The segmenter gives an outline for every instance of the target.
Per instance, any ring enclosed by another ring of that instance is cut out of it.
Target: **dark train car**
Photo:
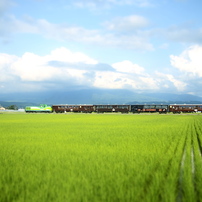
[[[93,106],[94,105],[74,105],[66,104],[63,104],[59,105],[52,105],[53,112],[60,113],[72,112],[87,113],[92,113],[94,109]]]
[[[201,113],[202,111],[202,104],[170,104],[169,107],[169,111],[175,113],[195,113],[193,112],[197,113],[197,112]]]
[[[83,113],[91,113],[95,110],[94,109],[93,105],[80,105],[80,111]]]
[[[131,112],[134,113],[148,113],[146,112],[152,113],[156,112],[161,113],[167,113],[169,108],[168,105],[162,105],[148,104],[150,105],[144,104],[146,105],[131,105]]]
[[[143,111],[143,109],[144,105],[131,105],[131,112],[134,113],[139,113]]]
[[[130,112],[130,105],[94,105],[94,111],[98,113],[111,112],[117,112],[126,113]]]

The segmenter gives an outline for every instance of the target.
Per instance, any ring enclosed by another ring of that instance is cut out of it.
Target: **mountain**
[[[166,104],[173,103],[202,103],[202,97],[192,95],[188,94],[182,94],[160,93],[138,93],[128,90],[117,90],[95,89],[82,89],[84,90],[60,91],[34,92],[20,93],[0,94],[0,101],[1,99],[0,105],[4,106],[6,105],[3,101],[10,105],[13,104],[17,105],[19,107],[28,105],[43,104],[50,104],[48,105],[57,104],[123,104],[152,103],[168,103]]]
[[[24,107],[29,106],[40,105],[37,103],[23,102],[18,102],[12,101],[14,102],[10,101],[12,102],[0,101],[0,108],[2,106],[6,108],[12,105],[18,106],[16,107],[20,109],[21,108],[26,108]]]
[[[176,104],[174,103],[182,104],[186,103],[187,104],[197,104],[202,103],[202,97],[197,96],[189,94],[181,94],[163,93],[149,93],[148,92],[147,97],[148,100],[141,101],[147,103],[159,103]],[[129,102],[129,104],[134,104],[138,102],[137,100],[132,101],[134,102]]]

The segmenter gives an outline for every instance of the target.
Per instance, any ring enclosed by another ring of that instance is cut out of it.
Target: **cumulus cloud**
[[[171,65],[176,68],[180,70],[182,72],[189,73],[195,76],[202,77],[202,57],[202,46],[196,45],[190,47],[184,51],[178,56],[172,55],[170,57],[171,61]]]
[[[82,53],[78,52],[73,53],[67,49],[65,48],[59,48],[57,49],[52,51],[49,55],[43,56],[39,56],[35,54],[31,53],[25,53],[22,57],[18,58],[16,58],[16,61],[12,62],[10,66],[12,73],[19,77],[23,81],[43,81],[55,79],[63,80],[64,78],[68,79],[69,78],[82,78],[83,74],[87,71],[85,71],[81,69],[75,69],[73,65],[73,68],[71,65],[79,64],[83,64],[88,65],[97,64],[97,61],[93,59]],[[62,68],[61,69],[60,64],[62,63],[64,64]],[[55,65],[50,65],[53,60]]]
[[[9,82],[15,79],[13,74],[11,72],[11,64],[15,62],[16,61],[18,57],[13,55],[3,54],[4,53],[0,54],[0,83],[1,87],[5,85],[2,85],[1,84],[4,84],[3,83],[8,81]]]
[[[94,86],[98,88],[115,89],[120,89],[124,88],[125,85],[129,86],[133,88],[136,88],[136,83],[132,80],[128,78],[124,75],[120,73],[116,72],[96,72],[94,84]]]
[[[30,90],[28,91],[58,89],[67,89],[76,88],[79,86],[83,88],[95,88],[118,89],[122,89],[159,91],[168,90],[166,91],[186,92],[189,86],[183,76],[156,72],[149,74],[145,68],[128,60],[118,62],[111,64],[103,64],[83,53],[79,52],[73,52],[66,48],[62,47],[54,50],[48,54],[43,56],[28,52],[24,53],[21,57],[0,53],[0,81],[1,91],[21,91]],[[195,46],[185,50],[181,56],[171,56],[172,64],[181,71],[187,71],[196,73],[197,71],[201,73],[200,67],[201,61],[200,59],[201,47]],[[188,68],[193,67],[192,70]],[[198,81],[200,84],[201,80]]]
[[[163,89],[169,89],[169,88],[174,90],[175,89],[180,92],[181,92],[185,91],[188,84],[186,82],[182,81],[178,78],[176,78],[171,74],[167,74],[156,71],[155,74],[156,76],[155,77],[159,84],[162,88]]]
[[[177,77],[180,79],[174,80],[177,78],[172,78],[172,76],[168,77],[169,80],[170,78],[170,81],[173,81],[175,85],[178,89],[185,90],[192,93],[194,92],[200,96],[201,96],[202,74],[202,50],[202,46],[197,45],[193,45],[183,51],[180,55],[176,56],[177,55],[171,55],[170,58],[171,65],[178,71],[179,71]]]
[[[52,61],[50,60],[56,61],[68,63],[72,63],[74,64],[79,63],[90,64],[94,64],[92,65],[99,63],[94,59],[93,59],[86,55],[80,52],[74,52],[74,53],[67,49],[63,47],[61,48],[59,48],[52,51],[50,55],[45,56],[45,59],[48,61]]]
[[[97,61],[82,53],[78,52],[72,52],[65,48],[59,48],[52,51],[49,55],[41,56],[28,52],[19,57],[6,54],[0,54],[0,70],[1,72],[0,77],[0,81],[1,89],[7,92],[12,91],[27,91],[46,90],[49,88],[61,89],[66,87],[82,85],[86,87],[93,85],[88,81],[92,82],[88,77],[86,73],[90,71],[87,69],[92,67],[97,64]],[[51,61],[55,61],[55,65],[50,65]],[[75,65],[81,66],[81,68],[75,68]],[[60,63],[65,63],[61,68]],[[87,68],[85,69],[82,68],[83,64]]]
[[[142,76],[136,75],[132,75],[128,73],[114,72],[99,72],[99,71],[95,73],[94,87],[100,88],[113,89],[121,89],[140,90],[155,90],[160,89],[155,81],[155,80],[148,75]]]
[[[14,86],[16,90],[36,90],[40,89],[45,89],[51,86],[51,88],[59,89],[76,86],[83,86],[83,88],[89,88],[94,87],[98,88],[119,89],[136,89],[140,90],[147,89],[159,89],[158,82],[148,74],[146,73],[144,68],[129,61],[124,61],[111,64],[103,64],[88,56],[80,52],[73,52],[63,47],[51,51],[49,55],[41,56],[28,52],[24,53],[21,57],[5,54],[0,54],[0,66],[1,70],[0,81],[0,85],[5,87],[4,89],[13,91],[12,90]]]
[[[130,61],[126,61],[128,60],[112,64],[112,66],[115,70],[116,68],[116,71],[129,73],[136,74],[143,74],[145,73],[144,70],[145,72],[144,68],[136,64],[134,64]]]

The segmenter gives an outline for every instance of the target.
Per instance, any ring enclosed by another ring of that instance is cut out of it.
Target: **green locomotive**
[[[25,111],[27,113],[51,113],[52,111],[52,107],[45,104],[41,104],[40,106],[26,106]]]

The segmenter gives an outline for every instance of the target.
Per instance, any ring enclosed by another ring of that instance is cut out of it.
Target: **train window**
[[[162,109],[163,108],[167,109],[169,107],[166,105],[162,105]]]
[[[103,105],[98,105],[97,106],[96,105],[97,109],[101,109],[106,107]]]
[[[151,108],[150,107],[150,105],[146,105],[142,108],[147,109]]]
[[[122,109],[127,109],[129,107],[126,105],[118,105],[117,108]]]
[[[144,105],[144,109],[155,109],[156,107],[156,105]]]
[[[156,105],[156,109],[167,109],[168,107],[167,105]],[[171,106],[170,106],[171,109],[173,107]]]

